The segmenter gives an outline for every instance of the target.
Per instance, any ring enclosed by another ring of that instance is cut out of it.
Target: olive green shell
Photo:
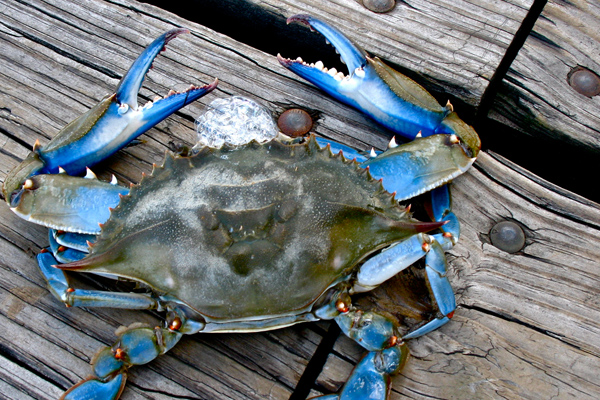
[[[369,176],[368,171],[339,155],[333,156],[328,148],[321,149],[312,137],[306,144],[287,145],[274,141],[263,145],[252,143],[238,149],[203,149],[198,155],[188,158],[167,157],[164,166],[158,167],[127,195],[112,213],[89,257],[77,263],[81,269],[113,275],[147,283],[159,294],[174,296],[202,314],[214,319],[231,320],[291,314],[309,306],[331,285],[349,278],[358,263],[372,252],[415,233],[418,225],[381,185]]]

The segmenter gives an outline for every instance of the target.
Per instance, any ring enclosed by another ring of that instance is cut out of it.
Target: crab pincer
[[[17,205],[23,191],[27,189],[27,179],[34,175],[45,174],[54,174],[65,171],[73,175],[81,174],[89,167],[107,158],[127,145],[136,138],[178,110],[213,90],[217,85],[217,79],[208,85],[196,86],[192,85],[186,90],[182,92],[171,91],[166,97],[150,101],[143,106],[138,106],[137,97],[145,76],[157,55],[164,49],[168,42],[183,33],[190,32],[185,29],[173,29],[163,34],[156,39],[143,51],[120,81],[115,93],[107,96],[91,109],[67,125],[47,144],[42,146],[37,141],[28,157],[6,177],[2,190],[8,204],[13,208]]]
[[[287,59],[278,54],[278,59],[282,65],[335,98],[356,108],[387,128],[409,139],[436,134],[454,134],[460,139],[469,157],[476,157],[481,146],[479,138],[473,129],[458,118],[450,103],[442,107],[434,97],[421,86],[411,79],[388,66],[377,57],[372,57],[344,35],[339,30],[319,19],[308,15],[295,15],[287,19],[288,23],[300,23],[323,35],[339,53],[348,70],[348,75],[333,68],[329,69],[319,61],[310,64],[300,59]]]

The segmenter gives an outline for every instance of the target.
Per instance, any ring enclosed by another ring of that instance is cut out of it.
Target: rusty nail
[[[292,137],[299,137],[304,135],[311,130],[313,123],[312,119],[309,113],[301,109],[288,109],[279,116],[277,124],[280,130],[285,134]]]

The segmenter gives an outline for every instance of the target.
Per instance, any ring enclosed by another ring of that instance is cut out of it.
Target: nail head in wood
[[[490,232],[490,240],[494,246],[508,253],[515,253],[521,250],[525,244],[525,234],[522,228],[517,223],[510,221],[501,221],[492,228]]]
[[[587,68],[581,66],[577,66],[570,71],[567,76],[567,81],[572,88],[579,93],[590,98],[599,94],[600,94],[600,76],[593,71]]]
[[[292,137],[299,137],[304,135],[311,130],[313,123],[312,119],[309,113],[301,109],[288,109],[279,116],[277,124],[280,130],[285,134]]]
[[[395,0],[363,0],[362,2],[364,7],[365,7],[371,11],[378,13],[383,13],[391,11],[395,6]]]

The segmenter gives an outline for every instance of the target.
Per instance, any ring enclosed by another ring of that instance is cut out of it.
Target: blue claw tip
[[[126,104],[135,109],[137,106],[137,96],[147,72],[151,67],[154,60],[160,52],[164,50],[167,43],[179,35],[185,33],[189,33],[189,30],[181,28],[169,30],[154,40],[142,53],[131,66],[128,71],[121,80],[116,90],[117,100],[118,104]]]

